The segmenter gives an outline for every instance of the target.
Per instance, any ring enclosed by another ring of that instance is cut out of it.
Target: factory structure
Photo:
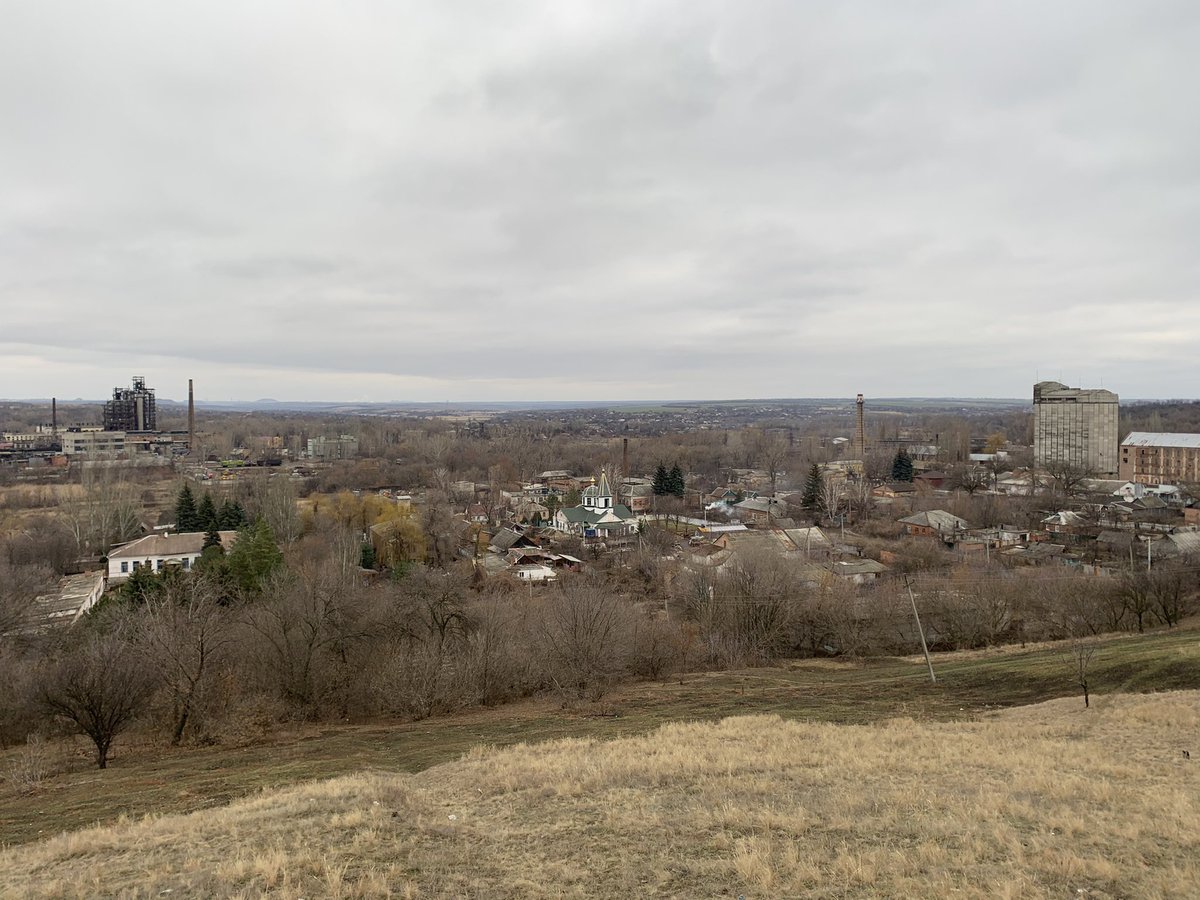
[[[140,433],[157,431],[156,399],[154,390],[146,387],[144,376],[134,375],[132,381],[132,388],[114,388],[112,398],[104,403],[103,414],[103,431],[128,432]]]
[[[186,456],[195,444],[195,418],[193,384],[190,378],[188,384],[188,427],[186,431],[159,431],[155,390],[147,385],[144,376],[134,375],[130,387],[114,387],[111,398],[103,402],[101,424],[76,424],[60,428],[56,398],[51,399],[51,423],[37,426],[31,433],[5,433],[0,436],[0,454],[10,459],[19,458],[65,465],[71,458],[116,460],[148,454],[164,457]]]

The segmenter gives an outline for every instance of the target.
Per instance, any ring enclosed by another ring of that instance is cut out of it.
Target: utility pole
[[[905,584],[910,600],[925,659],[928,667],[931,683],[936,683],[936,679],[923,629],[909,578],[906,574],[905,579]]]

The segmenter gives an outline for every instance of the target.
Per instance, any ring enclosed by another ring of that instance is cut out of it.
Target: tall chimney
[[[52,434],[57,435],[58,431],[57,428],[57,419],[56,398],[52,398]]]
[[[626,436],[623,440],[622,471],[622,478],[629,478],[629,441]]]
[[[865,432],[864,399],[863,394],[859,393],[856,398],[856,413],[857,413],[854,451],[857,455],[859,459],[865,463]]]
[[[193,380],[189,378],[188,387],[188,453],[194,452],[195,446],[195,415],[193,385]]]

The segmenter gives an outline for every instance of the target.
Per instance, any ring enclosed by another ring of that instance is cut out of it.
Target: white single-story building
[[[519,579],[529,582],[541,582],[554,581],[557,577],[557,573],[549,566],[538,564],[530,564],[516,567],[514,571]]]
[[[206,535],[202,532],[170,534],[152,534],[114,548],[108,555],[108,579],[110,583],[118,583],[128,578],[133,571],[144,566],[156,572],[170,566],[177,566],[189,571],[201,555]],[[219,531],[222,546],[228,553],[237,537],[238,532],[233,530]]]

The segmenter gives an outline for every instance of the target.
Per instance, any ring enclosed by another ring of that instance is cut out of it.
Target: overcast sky
[[[1200,3],[1180,2],[801,2],[594,0],[404,2],[0,0],[0,397],[102,397],[138,372],[164,397],[182,398],[192,376],[200,399],[387,400],[715,398],[833,396],[1028,396],[1038,375],[1137,397],[1200,397],[1200,114]]]

